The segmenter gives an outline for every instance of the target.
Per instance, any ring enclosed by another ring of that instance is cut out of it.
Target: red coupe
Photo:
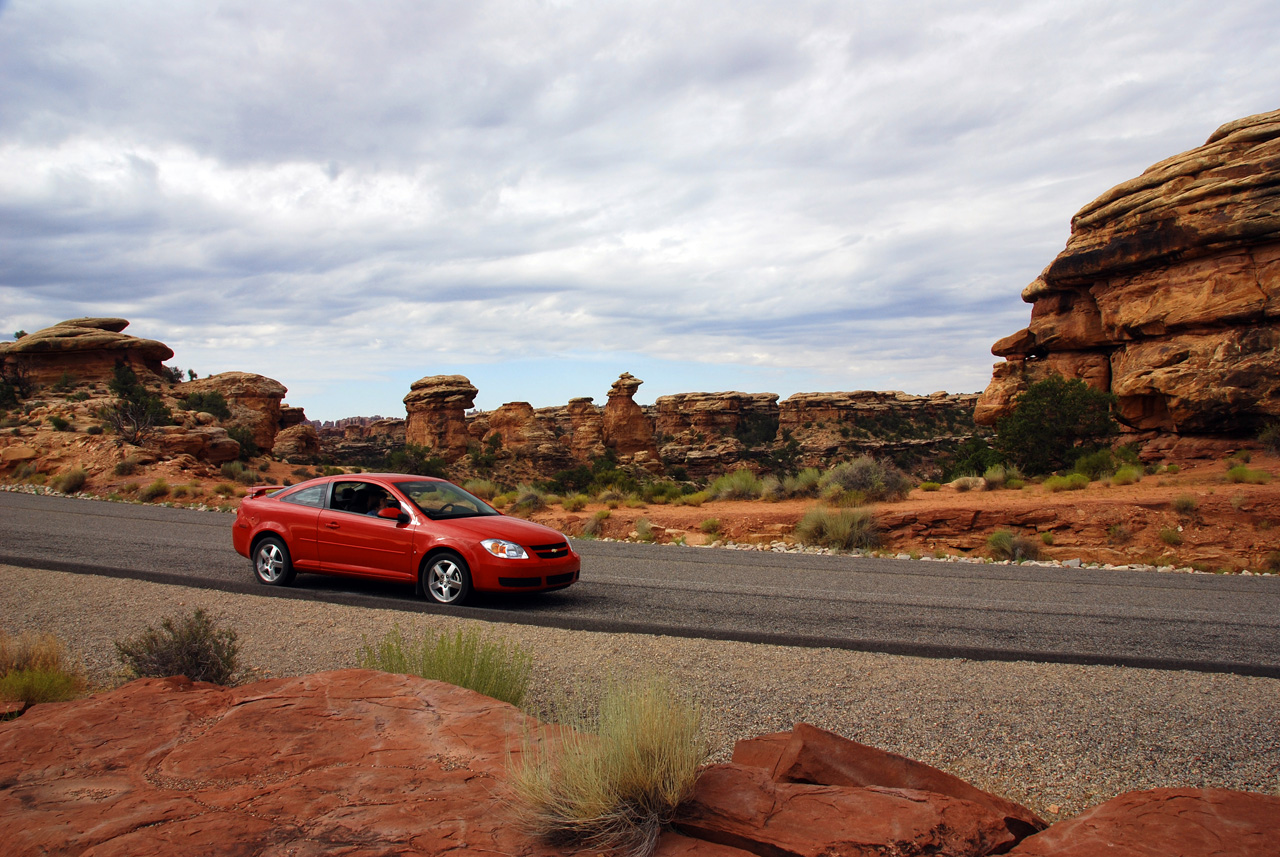
[[[473,591],[502,592],[536,592],[565,588],[579,579],[580,559],[563,534],[542,525],[504,515],[452,483],[435,478],[402,474],[358,474],[317,478],[289,487],[254,488],[242,502],[233,526],[233,544],[238,553],[251,559],[256,578],[265,585],[289,585],[299,571],[417,583],[419,592],[441,604],[462,604]]]

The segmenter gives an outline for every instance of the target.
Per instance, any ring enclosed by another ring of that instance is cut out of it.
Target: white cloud
[[[1274,107],[1273,69],[1280,66],[1280,11],[1266,3],[985,2],[981,3],[582,2],[109,4],[47,0],[0,5],[0,325],[32,329],[77,314],[125,315],[140,335],[166,340],[184,367],[259,371],[282,380],[315,416],[341,417],[381,395],[393,413],[410,379],[447,370],[482,376],[510,397],[551,405],[569,394],[603,396],[612,374],[651,366],[646,393],[679,392],[681,381],[774,382],[773,392],[864,388],[978,390],[990,374],[990,342],[1026,323],[1018,292],[1061,248],[1074,210],[1157,160],[1200,143],[1219,123]],[[358,397],[347,380],[366,378]]]

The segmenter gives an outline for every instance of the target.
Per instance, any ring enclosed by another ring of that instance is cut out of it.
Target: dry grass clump
[[[24,633],[16,638],[0,631],[0,698],[22,702],[26,705],[73,699],[84,691],[87,683],[80,665],[71,663],[60,640],[51,634],[38,634]]]
[[[702,729],[701,710],[679,697],[669,683],[659,677],[632,683],[611,682],[604,690],[596,717],[575,711],[558,720],[571,728],[552,740],[538,743],[527,737],[520,754],[509,765],[511,784],[524,827],[552,844],[635,857],[648,857],[681,802],[692,793],[698,770],[709,755],[709,744]]]
[[[191,613],[162,619],[159,630],[150,626],[141,634],[115,643],[118,660],[138,677],[162,677],[183,675],[194,681],[203,681],[224,685],[234,684],[238,674],[238,650],[237,633],[229,627],[218,627],[217,621],[200,608]]]
[[[1043,488],[1046,493],[1054,493],[1071,490],[1083,490],[1087,488],[1090,481],[1088,475],[1081,473],[1073,473],[1066,475],[1055,475],[1044,480]]]
[[[459,630],[453,635],[427,631],[421,638],[407,639],[397,624],[381,641],[372,645],[366,640],[359,654],[359,665],[363,668],[417,676],[465,688],[513,705],[520,705],[527,691],[532,673],[532,655],[521,647],[502,638],[488,639],[475,629]]]
[[[878,525],[871,511],[864,508],[857,508],[833,510],[821,507],[816,507],[809,510],[798,523],[795,532],[796,539],[802,544],[819,546],[840,550],[867,549],[878,547],[880,540]]]
[[[750,470],[746,468],[740,468],[728,474],[723,475],[717,478],[708,486],[707,491],[709,498],[713,500],[749,500],[756,499],[762,496],[764,486],[761,479]]]
[[[973,476],[963,476],[954,480],[949,484],[959,493],[965,493],[976,489],[980,490],[985,489],[986,483],[983,477]]]
[[[1023,535],[1002,530],[994,533],[988,538],[987,544],[989,552],[994,559],[1020,562],[1026,560],[1038,560],[1041,556],[1041,548],[1035,541]]]

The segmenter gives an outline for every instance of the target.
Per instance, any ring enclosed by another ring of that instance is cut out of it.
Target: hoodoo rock
[[[1135,434],[1237,436],[1255,433],[1261,424],[1280,416],[1280,182],[1280,110],[1224,124],[1202,146],[1153,165],[1140,176],[1116,186],[1075,214],[1067,246],[1021,294],[1032,306],[1030,326],[997,342],[991,350],[1007,362],[995,365],[992,381],[977,403],[974,420],[987,426],[1011,411],[1016,397],[1030,384],[1056,373],[1118,395],[1120,420]]]
[[[121,318],[81,318],[65,321],[22,337],[14,342],[0,343],[0,365],[16,367],[25,372],[38,385],[56,384],[65,374],[79,381],[108,381],[112,379],[116,362],[124,360],[142,380],[159,379],[164,373],[162,362],[174,357],[174,352],[162,342],[131,336],[122,332],[130,323]]]
[[[322,453],[319,437],[315,428],[309,422],[288,427],[278,433],[271,451],[274,458],[295,463],[313,463],[319,459]]]
[[[478,391],[465,376],[457,375],[426,376],[413,383],[409,392],[403,399],[406,408],[405,443],[426,447],[451,461],[466,453],[471,438],[467,426],[467,410],[472,407]]]
[[[607,447],[615,451],[621,461],[655,467],[660,470],[661,464],[655,438],[653,421],[634,400],[634,394],[644,382],[625,372],[611,386],[603,413],[603,425],[604,441]]]
[[[258,374],[243,372],[226,372],[184,383],[174,389],[174,396],[185,397],[198,393],[218,392],[225,398],[231,411],[231,417],[224,421],[226,425],[244,428],[252,433],[253,442],[262,450],[272,450],[282,422],[282,402],[288,389],[278,381]]]

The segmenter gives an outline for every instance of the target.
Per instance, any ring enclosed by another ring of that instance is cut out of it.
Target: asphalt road
[[[281,597],[301,597],[421,612],[447,612],[490,620],[589,630],[642,632],[943,657],[1113,664],[1174,669],[1192,669],[1280,677],[1280,578],[1173,574],[925,562],[751,552],[580,541],[575,545],[583,557],[582,581],[567,590],[533,597],[482,597],[466,608],[442,608],[415,598],[411,587],[302,574],[290,589],[265,588],[254,581],[248,563],[230,548],[231,515],[0,491],[0,563],[125,577]]]

